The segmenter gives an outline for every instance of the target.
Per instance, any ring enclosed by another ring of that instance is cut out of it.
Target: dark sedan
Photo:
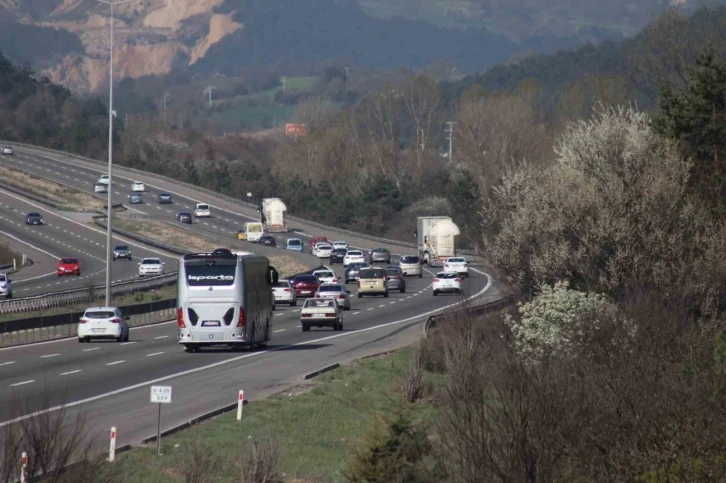
[[[330,264],[340,263],[342,264],[344,260],[344,258],[347,252],[347,248],[336,248],[331,252],[330,259]]]
[[[192,217],[190,213],[186,212],[181,212],[177,214],[177,219],[178,221],[183,223],[190,224],[192,223]]]
[[[158,204],[171,204],[173,203],[171,194],[166,193],[162,193],[158,195]]]
[[[26,215],[26,224],[29,225],[42,225],[44,224],[44,220],[41,214],[36,212],[31,212]]]
[[[362,268],[368,267],[367,263],[350,263],[347,268],[345,272],[345,283],[357,282],[359,278],[359,273]]]
[[[297,297],[314,297],[320,285],[319,279],[313,275],[298,275],[290,280],[290,282],[295,291]]]
[[[276,247],[276,241],[274,237],[275,236],[267,235],[262,235],[259,240],[258,243],[265,246]]]
[[[391,258],[390,253],[387,249],[383,248],[374,248],[370,253],[370,260],[371,264],[376,263],[382,263],[391,264]]]

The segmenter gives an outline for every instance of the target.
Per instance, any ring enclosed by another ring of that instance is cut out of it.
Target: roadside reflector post
[[[116,435],[116,427],[112,427],[111,429],[110,436],[109,457],[109,462],[114,462],[115,458]]]
[[[242,417],[244,398],[244,391],[240,389],[238,397],[237,419],[239,421],[240,421]]]
[[[27,454],[26,452],[22,452],[21,459],[21,463],[20,482],[22,483],[26,483],[27,479],[26,478],[26,470],[28,458],[27,459]]]

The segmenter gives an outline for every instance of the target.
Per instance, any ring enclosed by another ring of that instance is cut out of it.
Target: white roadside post
[[[111,429],[110,436],[109,457],[109,462],[114,462],[115,458],[116,435],[116,427],[112,427]]]
[[[26,470],[28,458],[27,459],[27,454],[26,452],[22,452],[21,459],[21,466],[20,481],[21,483],[25,483],[27,481],[26,476]]]
[[[237,420],[240,421],[242,417],[243,406],[244,402],[244,392],[245,391],[241,390],[239,392],[238,401],[237,416]]]
[[[151,386],[151,390],[150,399],[151,403],[158,403],[157,437],[157,455],[161,455],[161,449],[160,445],[161,437],[161,405],[171,403],[172,399],[172,386]]]

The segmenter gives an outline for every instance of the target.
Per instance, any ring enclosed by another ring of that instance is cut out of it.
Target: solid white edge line
[[[31,244],[27,242],[4,231],[0,231],[0,235],[1,234],[10,238],[37,251],[56,259],[60,258],[59,256],[42,249]],[[30,279],[26,279],[21,281],[32,280]],[[39,276],[35,278],[40,278]],[[19,282],[22,280],[17,280]],[[47,275],[42,275],[45,276]]]
[[[240,361],[245,359],[300,346],[308,345],[370,331],[397,325],[421,318],[426,317],[450,308],[461,305],[482,295],[490,289],[492,284],[492,278],[489,274],[476,270],[479,273],[487,277],[487,282],[484,288],[475,294],[463,300],[420,314],[404,319],[366,328],[288,345],[240,356],[204,366],[197,367],[189,370],[136,384],[74,402],[38,411],[9,420],[0,423],[0,427],[31,418],[39,415],[57,411],[64,408],[69,408],[113,396],[161,382],[206,370],[216,367]]]

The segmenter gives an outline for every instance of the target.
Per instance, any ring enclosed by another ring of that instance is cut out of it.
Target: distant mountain
[[[354,0],[134,0],[116,7],[116,47],[114,53],[114,69],[119,78],[180,72],[234,74],[247,67],[264,66],[284,66],[294,73],[334,61],[354,67],[420,67],[443,59],[463,72],[480,71],[493,64],[615,37],[628,33],[627,14],[620,23],[611,11],[598,22],[586,20],[599,17],[589,12],[603,9],[596,0],[570,1],[572,8],[563,8],[564,0],[463,0],[456,2],[469,20],[460,22],[450,8],[445,15],[422,15],[430,7],[436,12],[449,0],[360,0],[362,7]],[[76,90],[95,90],[104,85],[108,74],[108,6],[92,0],[0,0],[0,15],[9,27],[0,38],[0,50],[16,61],[26,62],[56,82]],[[567,29],[542,28],[544,12],[548,4],[550,21],[576,25]],[[645,4],[657,10],[666,6],[662,0],[644,0]],[[612,9],[621,8],[618,0],[612,2]],[[479,12],[475,22],[471,12]]]

